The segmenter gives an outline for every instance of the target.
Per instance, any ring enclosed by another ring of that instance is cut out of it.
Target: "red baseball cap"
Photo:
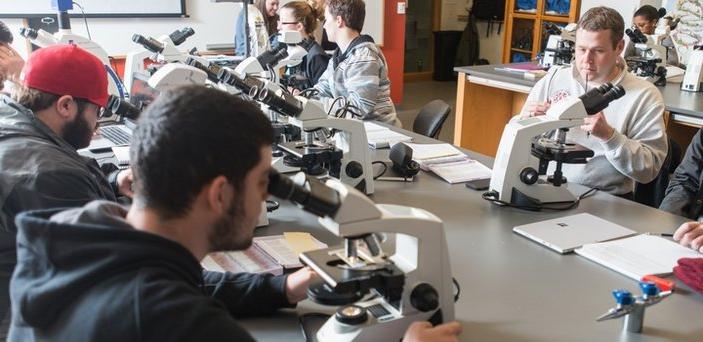
[[[73,44],[47,46],[38,50],[31,54],[25,64],[21,74],[23,83],[27,87],[58,95],[69,95],[75,98],[85,99],[101,107],[105,107],[108,99],[108,85],[106,69],[102,62],[98,58],[87,51]]]

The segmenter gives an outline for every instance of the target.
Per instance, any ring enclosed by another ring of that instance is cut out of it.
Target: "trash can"
[[[433,79],[439,81],[447,81],[454,80],[455,77],[453,68],[457,53],[458,46],[463,31],[434,31],[434,68]]]

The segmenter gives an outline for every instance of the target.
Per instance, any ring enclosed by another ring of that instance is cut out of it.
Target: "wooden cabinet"
[[[548,38],[544,28],[544,23],[553,23],[561,27],[578,20],[580,0],[562,1],[534,0],[534,8],[520,8],[525,3],[530,3],[530,1],[507,0],[505,12],[506,32],[503,47],[503,63],[520,62],[535,59],[538,53],[543,50]]]

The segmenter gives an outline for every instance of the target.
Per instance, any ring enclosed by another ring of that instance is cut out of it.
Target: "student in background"
[[[79,208],[29,212],[18,217],[18,268],[12,279],[13,317],[9,341],[253,341],[253,337],[237,323],[236,318],[269,315],[278,308],[292,307],[307,296],[308,285],[317,278],[308,267],[287,275],[209,272],[203,270],[199,262],[210,252],[242,250],[250,246],[263,201],[267,199],[274,129],[256,104],[222,91],[202,86],[187,86],[162,93],[142,114],[133,136],[131,152],[135,176],[135,197],[130,208],[98,200]],[[416,322],[408,328],[404,342],[454,342],[462,326],[454,321],[434,327],[428,322]],[[164,165],[185,165],[177,170],[164,170]]]
[[[313,87],[317,82],[326,69],[330,58],[315,40],[313,34],[317,27],[318,23],[318,15],[315,8],[309,3],[305,1],[292,1],[283,6],[279,12],[278,31],[288,31],[290,30],[299,32],[303,38],[303,44],[308,52],[299,65],[287,69],[285,75],[284,84],[296,90],[304,90]]]
[[[657,176],[667,154],[667,141],[663,117],[664,105],[662,95],[654,85],[627,72],[624,59],[620,56],[624,48],[624,20],[618,12],[609,7],[593,7],[581,16],[576,34],[574,63],[567,67],[553,67],[532,89],[521,112],[523,118],[545,114],[551,105],[570,97],[583,95],[587,89],[592,89],[606,83],[623,86],[625,96],[611,102],[607,108],[584,119],[584,125],[570,129],[566,136],[567,142],[581,145],[595,152],[586,164],[563,164],[563,173],[568,181],[599,189],[614,195],[631,198],[634,190],[634,182],[649,183]]]
[[[13,36],[8,27],[2,22],[0,22],[0,92],[10,93],[10,87],[18,82],[19,78],[20,72],[24,64],[24,61],[20,55],[10,45],[13,41]]]
[[[325,21],[324,26],[330,40],[337,43],[338,47],[328,65],[327,69],[315,86],[319,93],[318,97],[327,111],[333,113],[341,106],[340,101],[334,101],[340,96],[348,100],[349,107],[360,119],[383,122],[397,126],[401,125],[390,97],[390,81],[388,75],[388,64],[383,54],[370,35],[361,35],[365,18],[365,2],[361,0],[326,0]]]
[[[253,5],[248,5],[250,44],[250,56],[256,57],[257,56],[270,48],[271,36],[277,33],[277,28],[279,0],[256,0]],[[241,56],[246,55],[246,35],[244,15],[243,9],[238,16],[235,28],[235,54]]]
[[[640,30],[643,34],[648,35],[654,34],[659,20],[660,19],[658,10],[654,7],[650,5],[644,5],[636,11],[633,17],[633,26]],[[667,35],[660,44],[665,47],[667,52],[666,61],[667,65],[680,66],[678,55],[670,35]],[[627,57],[636,55],[634,44],[628,42],[624,57]]]

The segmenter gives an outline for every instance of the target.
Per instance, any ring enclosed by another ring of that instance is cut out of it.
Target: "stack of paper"
[[[208,270],[222,272],[240,273],[244,272],[253,273],[270,273],[278,275],[283,273],[284,268],[298,268],[302,266],[298,258],[299,253],[326,247],[328,246],[313,237],[308,233],[300,233],[290,232],[283,235],[260,237],[254,238],[251,247],[244,251],[235,251],[211,253],[201,261],[202,266]]]
[[[400,142],[407,142],[412,141],[412,137],[394,131],[387,127],[370,122],[364,122],[366,132],[368,141],[370,147],[378,149],[381,148],[388,148]]]
[[[424,171],[429,171],[429,165],[461,161],[468,159],[468,157],[454,146],[446,143],[436,144],[424,144],[406,143],[413,151],[413,158],[421,167]]]
[[[663,275],[671,273],[679,258],[701,258],[700,254],[695,251],[680,245],[670,240],[657,236],[643,234],[635,236],[606,242],[585,245],[581,248],[575,250],[576,253],[588,259],[638,281],[645,275]]]
[[[452,145],[446,143],[438,144],[421,144],[405,143],[413,149],[413,158],[420,166],[423,171],[431,171],[450,183],[454,183],[463,182],[480,179],[486,179],[491,177],[491,170],[487,167],[479,162],[471,159],[458,149]]]

